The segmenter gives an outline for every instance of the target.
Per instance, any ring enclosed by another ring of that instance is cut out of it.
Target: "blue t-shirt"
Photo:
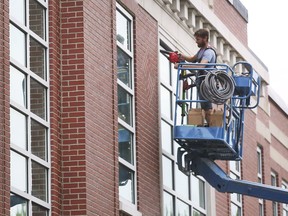
[[[204,59],[208,61],[208,63],[216,63],[216,56],[215,51],[211,48],[207,48],[205,49],[200,49],[197,54],[197,62],[200,63],[200,61]],[[212,66],[205,66],[208,67],[214,67]]]

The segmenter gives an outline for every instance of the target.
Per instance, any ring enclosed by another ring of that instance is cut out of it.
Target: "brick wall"
[[[0,21],[1,26],[0,33],[1,42],[0,61],[1,68],[0,71],[0,159],[0,186],[1,190],[0,194],[1,198],[0,207],[0,215],[9,215],[10,209],[10,146],[9,113],[10,102],[9,95],[9,31],[9,19],[8,8],[9,4],[8,0],[1,0],[0,3],[1,12]]]
[[[84,15],[86,21],[84,25],[85,49],[85,99],[86,145],[87,151],[86,155],[87,167],[87,212],[93,215],[118,215],[119,202],[118,187],[118,142],[117,131],[118,127],[117,100],[117,80],[116,27],[115,19],[116,13],[116,1],[85,1],[85,10]]]
[[[61,64],[60,33],[60,1],[56,0],[50,0],[49,3],[49,64],[50,86],[50,133],[51,155],[51,203],[52,215],[61,215],[62,203],[62,179],[61,177],[62,169],[61,165],[62,161],[62,157],[61,126],[61,103]]]
[[[159,98],[158,53],[158,24],[143,8],[139,7],[135,12],[135,66],[136,108],[136,128],[137,132],[136,137],[138,181],[138,198],[139,210],[144,214],[142,215],[153,216],[160,215],[161,209],[160,195],[162,192],[160,185],[160,172],[159,168],[160,162],[159,150],[160,146],[159,133]]]
[[[235,36],[236,37],[237,37],[239,41],[243,43],[243,45],[248,46],[247,31],[247,24],[246,22],[240,15],[230,2],[226,0],[214,0],[214,12],[219,18]]]

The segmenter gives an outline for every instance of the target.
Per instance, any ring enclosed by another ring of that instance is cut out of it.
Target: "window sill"
[[[136,206],[130,203],[124,201],[120,201],[119,204],[120,211],[121,211],[127,214],[135,216],[142,216],[142,213],[137,210]]]

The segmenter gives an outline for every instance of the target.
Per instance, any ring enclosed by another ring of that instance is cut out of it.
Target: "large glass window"
[[[47,52],[48,48],[47,21],[47,15],[48,1],[38,0],[9,0],[10,24],[10,106],[10,120],[11,160],[10,164],[11,172],[11,207],[10,205],[11,216],[22,215],[28,216],[37,215],[49,215],[51,207],[50,200],[50,179],[49,172],[51,165],[49,155],[50,148],[49,129],[49,84],[47,67],[48,57]]]
[[[117,63],[117,69],[118,113],[118,134],[119,156],[119,198],[122,203],[121,205],[134,206],[134,210],[137,211],[136,202],[137,204],[136,195],[137,182],[136,180],[137,176],[136,169],[136,155],[135,151],[136,147],[135,138],[135,118],[134,114],[135,106],[134,81],[133,60],[133,42],[132,38],[133,30],[133,20],[131,15],[119,5],[117,3],[116,17]]]
[[[205,216],[207,213],[206,209],[207,203],[206,188],[207,186],[205,180],[200,177],[196,177],[192,175],[187,176],[178,169],[177,160],[177,149],[179,145],[173,141],[173,133],[174,107],[176,87],[176,83],[177,73],[173,66],[161,52],[159,53],[160,93],[161,126],[162,165],[163,201],[163,215],[184,215]],[[181,113],[178,113],[177,121],[181,120]],[[165,50],[165,47],[160,46],[160,50]]]
[[[240,194],[233,193],[230,195],[231,201],[231,216],[242,216],[242,195]],[[236,180],[237,179],[241,179],[241,162],[239,161],[231,161],[229,162],[230,166],[230,176],[231,178]]]
[[[276,216],[280,215],[278,213],[278,203],[274,201],[272,201],[272,216]],[[277,181],[277,177],[278,178],[276,173],[275,172],[271,172],[271,185],[277,187],[278,187]]]
[[[263,183],[263,150],[261,146],[257,146],[257,173],[258,181],[259,183]],[[259,216],[263,216],[264,214],[264,204],[263,199],[259,199]]]
[[[288,216],[288,204],[287,203],[283,203],[282,205],[283,209],[283,216]],[[286,190],[288,189],[288,182],[283,180],[282,183],[282,188]]]

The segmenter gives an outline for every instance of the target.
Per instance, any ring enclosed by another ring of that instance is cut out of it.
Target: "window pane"
[[[241,208],[233,203],[231,205],[231,216],[241,216]]]
[[[117,10],[116,13],[116,23],[117,23],[116,27],[117,41],[118,41],[125,46],[124,47],[128,49],[129,50],[131,50],[131,30],[130,28],[131,24],[130,20],[125,17],[122,13]]]
[[[186,198],[187,200],[189,197],[189,177],[183,173],[177,168],[176,169],[176,190],[177,194],[178,194],[182,197]]]
[[[171,92],[163,86],[161,84],[160,92],[161,96],[160,94],[161,100],[161,114],[168,118],[169,119],[171,119]]]
[[[205,209],[205,182],[192,175],[191,177],[192,179],[192,200],[194,200],[197,206],[201,207],[201,208]]]
[[[47,160],[46,138],[46,127],[37,122],[32,119],[31,122],[31,152],[35,155],[44,160]]]
[[[178,199],[176,205],[178,206],[176,207],[177,211],[177,216],[189,216],[190,214],[189,209],[189,205],[188,205],[185,203],[179,200]]]
[[[32,203],[32,215],[35,216],[48,216],[48,210],[45,208],[38,205],[34,203]]]
[[[172,161],[166,157],[164,156],[162,156],[162,162],[163,178],[163,184],[168,187],[172,189],[173,189],[173,172]]]
[[[45,33],[45,11],[43,7],[36,1],[34,0],[30,0],[29,3],[29,24],[30,29],[36,33],[39,36],[44,39]]]
[[[31,111],[35,114],[44,119],[46,119],[46,88],[42,85],[33,79],[31,79],[30,82],[30,95]]]
[[[118,117],[125,121],[127,123],[132,126],[132,96],[126,91],[121,87],[118,84]]]
[[[131,88],[131,58],[124,52],[118,47],[117,50],[117,75],[118,79],[122,81],[125,84]]]
[[[14,67],[12,66],[10,66],[10,99],[16,102],[24,107],[26,107],[26,97],[27,93],[26,86],[26,76]]]
[[[134,164],[133,157],[133,151],[134,153],[133,146],[133,135],[131,132],[120,125],[118,125],[118,131],[119,149],[119,156],[125,160],[133,165]]]
[[[160,54],[160,62],[159,66],[161,82],[163,82],[168,85],[171,85],[170,76],[171,72],[170,74],[170,63],[166,57],[162,54]]]
[[[171,154],[172,154],[172,128],[169,124],[162,120],[161,121],[161,137],[162,149]]]
[[[47,201],[47,169],[41,165],[33,161],[32,162],[32,195],[44,201]]]
[[[193,216],[204,216],[206,215],[200,212],[195,209],[193,209]]]
[[[135,203],[135,196],[134,198],[135,191],[134,176],[134,172],[128,168],[121,164],[119,164],[119,192],[120,196],[133,203]]]
[[[27,127],[26,121],[26,117],[22,114],[11,108],[10,111],[10,131],[11,143],[20,147],[24,149],[27,149],[27,131],[26,127]]]
[[[27,192],[27,159],[19,154],[13,151],[10,151],[11,155],[11,186],[12,186],[22,191]]]
[[[45,58],[45,49],[41,44],[31,37],[30,38],[30,70],[32,71],[40,77],[46,80],[46,74],[45,67],[46,69]]]
[[[173,216],[174,214],[173,196],[165,192],[164,193],[163,200],[163,204],[164,210],[163,208],[164,214],[166,216]]]
[[[16,19],[17,19],[17,21],[24,25],[25,25],[25,0],[10,0],[9,3],[9,12],[12,17]]]
[[[26,45],[25,34],[17,28],[14,25],[10,24],[10,56],[18,62],[23,65],[26,66]]]
[[[28,215],[28,205],[27,200],[26,200],[23,198],[14,194],[11,194],[10,197],[10,216],[24,216]]]

